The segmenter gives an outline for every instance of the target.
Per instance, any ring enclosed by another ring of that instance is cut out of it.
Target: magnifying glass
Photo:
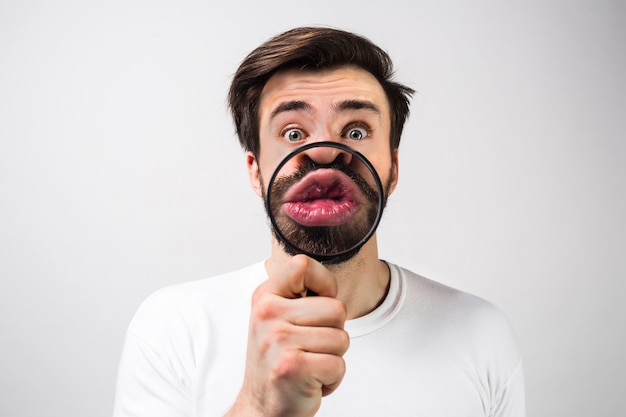
[[[341,143],[333,142],[315,142],[299,147],[284,158],[275,170],[269,182],[265,202],[275,236],[283,245],[287,253],[307,255],[321,262],[329,264],[342,262],[352,257],[373,235],[380,221],[384,205],[384,190],[380,179],[372,164],[359,152]],[[337,156],[331,163],[318,164],[314,155],[322,152]]]

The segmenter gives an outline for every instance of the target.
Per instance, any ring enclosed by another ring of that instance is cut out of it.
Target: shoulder
[[[516,338],[508,319],[501,309],[485,299],[445,285],[419,275],[402,267],[391,265],[392,268],[396,268],[406,288],[405,309],[411,316],[423,318],[419,321],[422,325],[433,326],[433,332],[451,342],[465,342],[457,346],[473,347],[487,354],[506,355],[512,366],[520,361],[521,357]]]
[[[407,269],[396,265],[390,264],[390,268],[395,268],[401,279],[406,287],[407,298],[407,302],[436,314],[453,317],[460,315],[478,321],[486,320],[507,321],[501,310],[489,301],[477,296],[445,285],[436,281],[426,278]]]
[[[236,271],[201,280],[170,286],[159,290],[147,297],[138,309],[128,328],[118,374],[116,409],[129,406],[155,411],[146,415],[165,415],[188,415],[196,387],[203,387],[205,382],[199,380],[203,373],[218,366],[234,370],[245,356],[245,342],[247,335],[247,316],[250,304],[250,296],[257,284],[265,279],[265,272],[262,262]]]
[[[262,261],[237,270],[217,275],[207,278],[169,286],[158,290],[150,295],[143,303],[140,308],[149,308],[155,305],[166,305],[172,303],[181,303],[186,304],[189,302],[203,302],[207,300],[224,301],[224,294],[235,294],[244,293],[248,290],[250,286],[255,286],[267,278]]]
[[[259,262],[241,269],[200,280],[169,286],[161,289],[148,296],[139,307],[130,324],[128,331],[142,338],[147,338],[165,336],[176,337],[176,333],[185,332],[186,334],[195,333],[195,329],[208,329],[213,321],[212,317],[219,315],[228,315],[235,321],[241,310],[245,311],[249,305],[252,292],[260,283],[266,279],[266,275],[263,263]]]
[[[458,366],[466,370],[467,375],[473,375],[478,391],[492,410],[515,406],[517,410],[523,410],[524,389],[521,351],[511,325],[502,310],[487,300],[428,279],[406,269],[395,266],[406,288],[406,293],[402,316],[404,320],[417,330],[421,343],[427,340],[435,355],[442,355],[448,359],[453,358]]]

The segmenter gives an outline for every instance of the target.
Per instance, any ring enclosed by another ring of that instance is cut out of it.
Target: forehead
[[[261,120],[269,118],[273,110],[284,103],[292,101],[303,101],[309,104],[315,109],[347,100],[357,100],[371,102],[380,108],[384,115],[389,115],[389,107],[385,93],[381,85],[372,74],[360,68],[354,67],[339,67],[341,68],[317,71],[307,70],[287,70],[276,73],[267,82],[263,89],[260,99],[260,116]]]

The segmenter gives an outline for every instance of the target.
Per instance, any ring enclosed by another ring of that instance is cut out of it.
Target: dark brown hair
[[[244,60],[235,74],[230,88],[228,100],[239,140],[243,148],[257,156],[259,151],[259,104],[262,91],[268,80],[278,71],[290,69],[315,70],[331,69],[346,66],[356,66],[369,72],[378,80],[386,94],[389,103],[391,124],[390,139],[391,150],[398,148],[403,127],[409,113],[409,98],[414,92],[411,88],[392,81],[393,71],[393,64],[387,53],[364,37],[348,32],[330,28],[304,27],[290,30],[270,39],[251,52]]]

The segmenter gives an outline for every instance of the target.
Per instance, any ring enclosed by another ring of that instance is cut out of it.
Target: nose
[[[349,165],[352,159],[352,154],[343,149],[337,148],[332,146],[332,143],[324,142],[319,142],[318,146],[307,149],[304,153],[314,162],[319,165],[329,165],[336,161],[342,161],[345,165]]]

